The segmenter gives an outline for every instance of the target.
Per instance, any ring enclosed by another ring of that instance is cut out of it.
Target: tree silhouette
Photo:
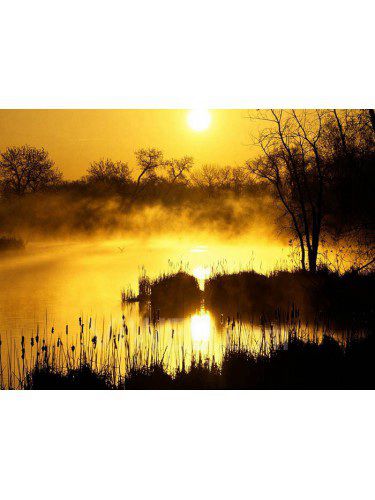
[[[259,120],[264,124],[255,141],[263,153],[256,160],[247,162],[250,171],[257,177],[266,180],[272,185],[290,224],[290,228],[297,238],[301,253],[301,266],[304,271],[308,268],[311,272],[317,271],[317,260],[327,217],[339,195],[331,186],[359,185],[358,180],[363,173],[363,178],[368,178],[368,167],[373,160],[374,143],[370,120],[372,114],[359,110],[270,110],[258,112],[250,118]],[[336,222],[343,223],[345,211],[354,213],[353,207],[346,211],[345,205],[349,205],[351,200],[358,202],[357,193],[352,192],[340,205],[335,218]],[[357,233],[363,235],[363,225]]]
[[[89,182],[114,183],[126,184],[131,182],[131,173],[128,164],[124,162],[119,161],[115,162],[108,158],[106,159],[101,159],[92,163],[88,170],[88,174],[86,180]]]
[[[301,268],[306,271],[306,255],[307,255],[309,270],[314,273],[317,268],[317,260],[324,214],[324,190],[327,179],[327,174],[322,149],[322,133],[326,117],[325,111],[320,110],[312,111],[299,111],[271,110],[267,112],[260,111],[254,118],[262,121],[266,125],[261,130],[257,139],[257,143],[264,154],[253,162],[248,162],[248,166],[253,174],[271,183],[291,223],[291,228],[297,237],[301,252]]]
[[[326,228],[327,232],[332,236],[336,244],[341,247],[341,251],[350,254],[350,258],[354,261],[352,270],[362,270],[372,265],[375,260],[374,227],[373,223],[374,205],[373,187],[375,179],[374,165],[375,157],[375,130],[373,126],[370,110],[332,110],[332,120],[327,122],[323,134],[323,140],[330,171],[329,185],[327,187],[327,196],[328,214]]]
[[[209,196],[213,195],[218,190],[227,188],[230,186],[231,178],[231,167],[227,166],[226,167],[222,167],[218,165],[210,164],[205,164],[199,169],[192,173],[191,177],[193,185],[205,190]]]
[[[163,167],[165,163],[162,151],[154,148],[143,148],[136,151],[135,152],[136,161],[139,172],[136,183],[133,197],[137,195],[141,190],[141,183],[145,184],[148,182],[157,180],[157,170]]]
[[[250,184],[249,173],[248,169],[243,166],[235,166],[237,167],[232,167],[231,171],[230,180],[230,185],[235,195],[238,196],[241,194],[245,187]]]
[[[167,170],[167,179],[171,184],[180,183],[187,183],[189,175],[193,166],[193,158],[190,156],[185,156],[178,159],[173,159],[165,161],[165,166]]]
[[[61,181],[62,175],[58,169],[54,167],[54,162],[50,159],[47,151],[26,145],[21,147],[10,147],[0,155],[0,181],[3,191],[22,195],[29,192],[35,192],[55,184]]]

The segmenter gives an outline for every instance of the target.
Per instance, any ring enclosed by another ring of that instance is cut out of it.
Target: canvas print
[[[117,389],[375,389],[374,286],[375,281],[374,210],[375,112],[371,109],[122,109],[116,110],[74,109],[0,109],[0,385],[2,389],[42,390]]]

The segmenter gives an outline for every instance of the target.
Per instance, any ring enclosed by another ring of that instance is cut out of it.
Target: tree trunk
[[[309,264],[309,272],[314,273],[317,271],[317,249],[312,248],[310,252],[309,250],[308,256]]]
[[[308,253],[309,267],[309,271],[314,274],[317,270],[317,262],[319,243],[320,236],[320,232],[316,226],[316,222],[314,225],[311,245],[309,246]]]
[[[306,271],[306,262],[305,247],[302,235],[298,234],[299,242],[300,242],[301,260],[301,267],[303,271]]]

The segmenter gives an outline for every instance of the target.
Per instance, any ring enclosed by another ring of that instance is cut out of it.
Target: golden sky
[[[0,110],[0,152],[9,146],[17,146],[25,144],[45,148],[67,179],[75,179],[85,174],[90,163],[103,157],[128,162],[130,166],[134,166],[134,150],[143,147],[153,147],[164,150],[166,157],[193,156],[196,164],[213,163],[223,165],[239,165],[254,154],[254,150],[251,146],[250,132],[254,124],[247,118],[248,110],[210,110],[211,124],[205,131],[197,132],[190,127],[187,120],[188,110],[140,110]]]

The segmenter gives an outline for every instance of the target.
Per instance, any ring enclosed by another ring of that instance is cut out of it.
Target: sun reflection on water
[[[209,267],[205,267],[205,266],[200,265],[196,267],[195,267],[192,272],[193,276],[198,280],[199,287],[203,292],[204,288],[205,280],[209,277],[211,273]]]
[[[199,313],[195,314],[191,317],[191,336],[194,343],[206,342],[210,339],[211,325],[211,321],[210,314],[203,309]]]

